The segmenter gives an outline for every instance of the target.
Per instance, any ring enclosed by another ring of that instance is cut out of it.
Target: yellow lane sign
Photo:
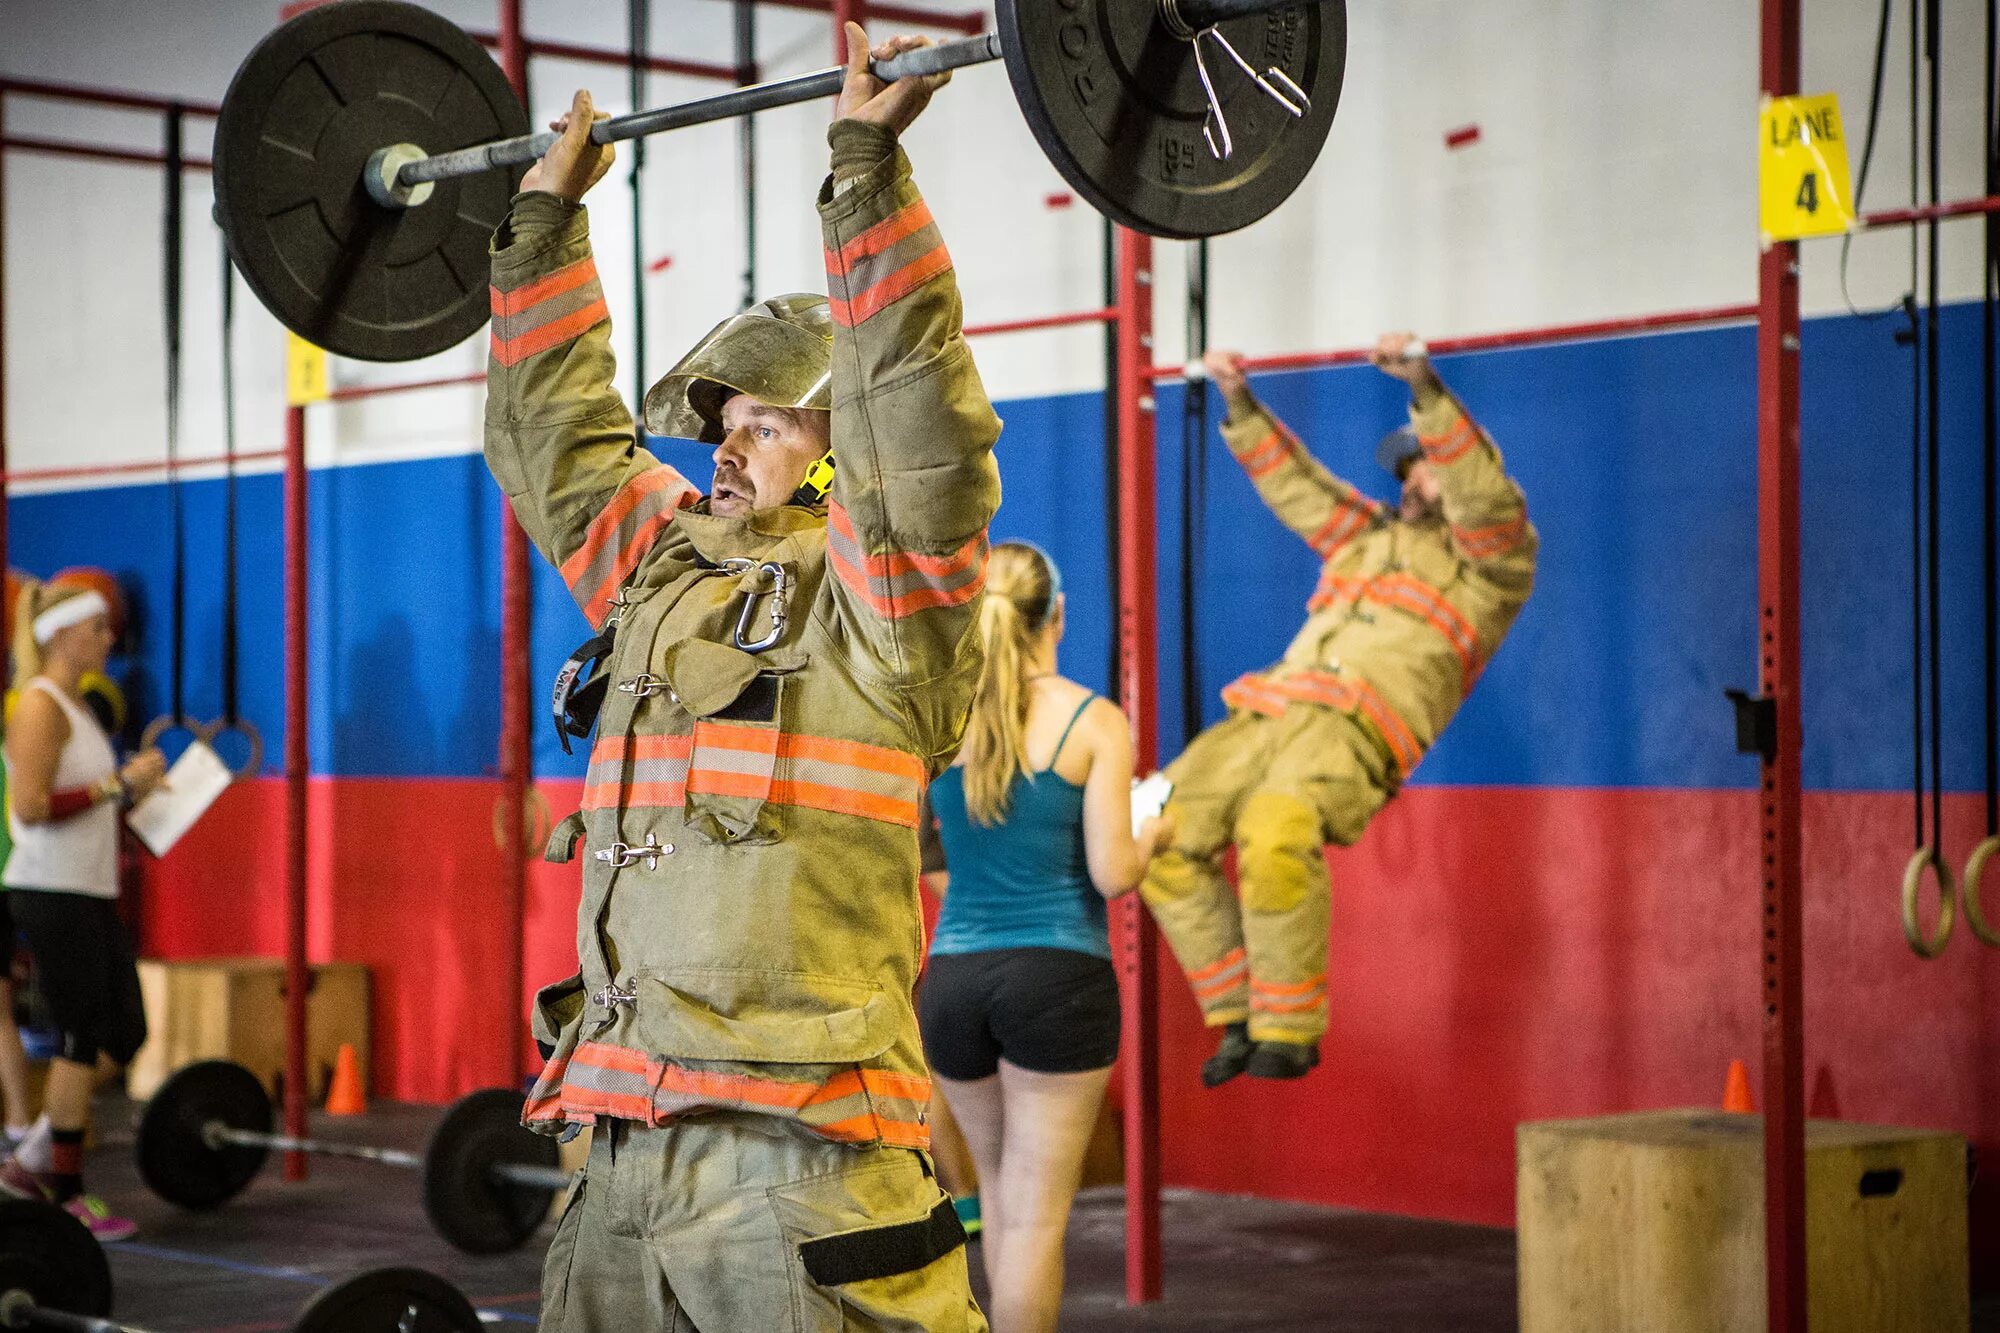
[[[1760,223],[1764,244],[1846,232],[1855,218],[1846,140],[1836,94],[1767,99],[1762,106],[1760,142]]]
[[[327,352],[292,333],[287,332],[286,381],[287,402],[289,406],[303,406],[326,400],[330,390]]]

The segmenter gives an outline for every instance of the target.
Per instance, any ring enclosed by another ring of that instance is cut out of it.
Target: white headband
[[[92,589],[66,599],[35,617],[32,624],[35,641],[39,645],[45,645],[61,630],[81,623],[97,615],[108,614],[110,605],[100,592]]]

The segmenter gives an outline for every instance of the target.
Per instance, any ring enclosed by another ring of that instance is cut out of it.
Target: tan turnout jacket
[[[819,197],[834,321],[832,438],[839,466],[827,508],[787,507],[737,519],[714,516],[691,481],[635,445],[633,423],[614,386],[609,328],[582,209],[544,193],[521,195],[496,237],[486,457],[530,537],[562,574],[594,627],[617,615],[615,650],[581,808],[551,839],[550,859],[585,858],[577,941],[581,972],[539,994],[533,1030],[552,1055],[524,1110],[529,1125],[554,1133],[607,1116],[655,1125],[713,1108],[785,1116],[836,1142],[926,1146],[930,1088],[910,999],[922,952],[916,814],[922,787],[956,751],[980,663],[973,629],[999,481],[990,453],[999,428],[961,333],[961,307],[948,253],[890,135],[845,121],[832,128],[835,174]],[[775,647],[753,654],[735,645],[761,639],[782,621]]]
[[[1276,516],[1323,557],[1322,577],[1308,602],[1308,618],[1277,665],[1236,679],[1222,694],[1231,708],[1277,716],[1292,702],[1326,706],[1356,717],[1385,746],[1397,783],[1408,776],[1448,723],[1507,632],[1532,588],[1538,540],[1518,485],[1506,474],[1499,451],[1448,393],[1411,414],[1425,457],[1437,468],[1441,483],[1443,518],[1412,524],[1328,472],[1261,403],[1233,410],[1223,429],[1226,442]]]

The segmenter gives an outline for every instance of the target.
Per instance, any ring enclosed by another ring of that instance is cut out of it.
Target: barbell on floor
[[[273,1132],[273,1108],[262,1082],[244,1066],[221,1060],[193,1063],[170,1076],[154,1093],[141,1117],[136,1140],[138,1171],[150,1190],[166,1201],[191,1210],[214,1209],[239,1194],[256,1176],[273,1150],[370,1161],[420,1172],[425,1213],[442,1239],[470,1254],[498,1253],[520,1247],[545,1220],[555,1194],[569,1187],[571,1175],[559,1168],[556,1142],[521,1127],[522,1096],[506,1089],[478,1090],[454,1102],[434,1129],[423,1152],[287,1136]]]
[[[111,1319],[112,1287],[109,1266],[101,1246],[80,1222],[54,1206],[36,1200],[0,1200],[0,1329],[46,1330],[50,1333],[143,1333]],[[291,1327],[291,1333],[477,1333],[483,1326],[476,1310],[456,1287],[433,1274],[412,1268],[387,1268],[367,1271],[318,1292]]]
[[[504,216],[521,166],[541,155],[554,135],[527,135],[527,116],[499,68],[479,43],[438,15],[399,0],[344,0],[305,11],[264,37],[235,74],[220,107],[214,147],[215,215],[245,280],[279,321],[308,341],[345,356],[384,361],[414,360],[462,342],[489,317],[487,239]],[[1191,240],[1241,228],[1267,215],[1297,188],[1318,158],[1337,109],[1346,61],[1346,0],[997,0],[996,32],[913,51],[874,66],[885,80],[1001,60],[1030,129],[1056,168],[1084,198],[1116,222],[1158,236]],[[839,67],[599,122],[592,138],[608,143],[831,96],[845,76]]]

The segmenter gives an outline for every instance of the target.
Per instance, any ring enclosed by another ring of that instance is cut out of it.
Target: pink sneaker
[[[46,1186],[38,1175],[27,1168],[14,1156],[10,1155],[0,1162],[0,1194],[46,1202],[52,1197]]]
[[[98,1242],[107,1244],[129,1239],[137,1233],[139,1227],[132,1220],[112,1215],[103,1200],[93,1195],[79,1195],[62,1206],[65,1211],[82,1222]]]

